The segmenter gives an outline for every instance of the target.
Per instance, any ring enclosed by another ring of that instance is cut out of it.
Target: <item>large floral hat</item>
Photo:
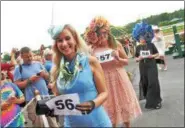
[[[147,44],[149,41],[150,43],[154,36],[154,33],[151,25],[148,24],[144,21],[141,22],[136,24],[134,28],[133,27],[132,35],[135,40],[139,41],[139,38],[142,37],[146,40]]]
[[[87,28],[84,34],[85,40],[89,43],[94,44],[98,42],[98,37],[100,33],[99,32],[100,29],[103,28],[108,31],[109,31],[110,27],[110,22],[109,24],[108,20],[101,16],[96,16],[90,23],[90,24]]]

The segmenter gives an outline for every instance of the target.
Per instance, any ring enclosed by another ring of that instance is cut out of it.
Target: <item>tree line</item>
[[[180,9],[180,10],[175,11],[171,13],[167,13],[167,12],[156,15],[152,15],[146,18],[142,19],[137,19],[136,21],[129,23],[124,26],[112,26],[111,29],[112,27],[111,31],[114,36],[117,37],[121,35],[121,30],[123,34],[124,33],[131,34],[132,32],[132,30],[136,23],[140,22],[141,20],[145,20],[147,23],[156,25],[161,26],[165,26],[173,24],[184,21],[184,9]]]

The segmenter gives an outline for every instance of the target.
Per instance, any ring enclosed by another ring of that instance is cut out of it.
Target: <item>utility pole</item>
[[[52,8],[51,21],[51,26],[54,25],[54,1],[52,4]]]

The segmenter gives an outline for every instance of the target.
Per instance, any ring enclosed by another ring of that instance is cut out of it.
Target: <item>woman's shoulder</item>
[[[0,87],[2,88],[7,87],[14,88],[16,85],[14,83],[8,81],[4,82],[4,84]]]

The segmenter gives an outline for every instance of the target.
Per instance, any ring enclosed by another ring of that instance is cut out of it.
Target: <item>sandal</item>
[[[152,110],[156,109],[160,109],[162,106],[162,104],[161,103],[158,103],[157,106],[153,107],[146,107],[144,108]]]

